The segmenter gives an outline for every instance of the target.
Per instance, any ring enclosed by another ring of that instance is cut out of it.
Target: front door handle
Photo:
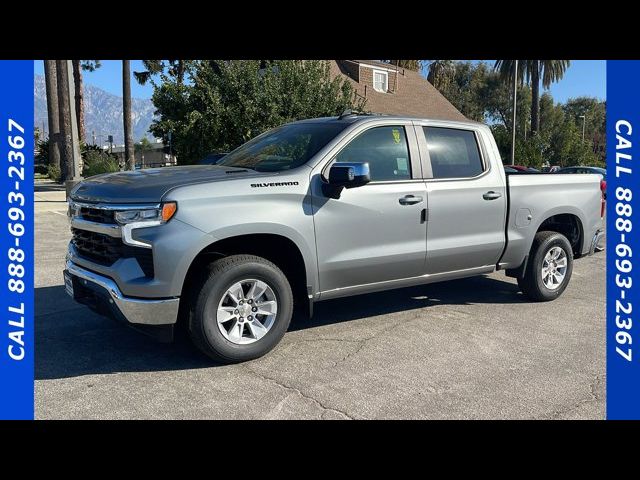
[[[423,202],[423,198],[421,196],[407,195],[399,199],[399,203],[402,205],[412,205],[417,204]]]
[[[488,200],[494,200],[499,198],[503,195],[502,194],[497,192],[491,191],[484,193],[483,195],[483,199]]]

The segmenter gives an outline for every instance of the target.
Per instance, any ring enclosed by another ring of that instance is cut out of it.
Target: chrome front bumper
[[[179,298],[151,299],[145,299],[125,297],[120,290],[115,282],[106,276],[100,275],[79,266],[67,259],[65,272],[75,278],[81,286],[98,292],[99,296],[108,303],[107,307],[112,311],[116,309],[127,322],[138,325],[171,325],[176,323],[178,314]],[[81,300],[74,295],[74,299],[86,304],[88,303]]]

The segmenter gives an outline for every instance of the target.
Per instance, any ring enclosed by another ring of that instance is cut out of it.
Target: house
[[[418,72],[396,67],[396,65],[370,60],[330,60],[330,67],[332,75],[345,77],[353,86],[359,96],[366,99],[365,109],[373,113],[390,114],[417,117],[452,120],[467,120],[424,76]]]

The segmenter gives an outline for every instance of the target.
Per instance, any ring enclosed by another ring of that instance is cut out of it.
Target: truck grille
[[[146,276],[149,277],[154,277],[153,257],[152,250],[150,249],[125,245],[120,238],[116,238],[103,234],[80,229],[72,228],[72,243],[76,249],[79,256],[86,259],[104,266],[110,266],[121,258],[135,258]]]
[[[111,224],[115,224],[114,211],[104,209],[88,207],[81,207],[80,212],[80,217],[84,220],[100,223]]]

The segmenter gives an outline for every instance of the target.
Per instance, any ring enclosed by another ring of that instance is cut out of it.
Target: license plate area
[[[65,271],[64,274],[64,278],[65,290],[67,294],[74,298],[74,294],[73,277],[72,275]]]

